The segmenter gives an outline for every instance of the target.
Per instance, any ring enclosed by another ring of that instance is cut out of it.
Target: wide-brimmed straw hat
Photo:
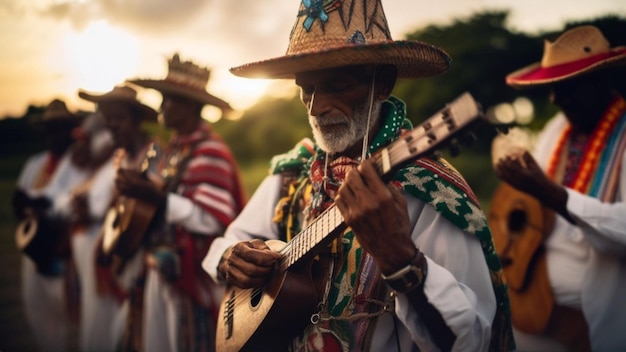
[[[37,122],[44,124],[47,124],[61,122],[68,122],[77,124],[81,122],[81,118],[78,114],[70,112],[67,107],[65,102],[59,99],[53,99],[46,107],[41,117]]]
[[[142,114],[141,118],[150,121],[156,121],[157,113],[154,109],[140,102],[137,97],[137,91],[130,87],[123,85],[121,86],[116,86],[110,91],[103,94],[90,93],[83,90],[79,90],[78,94],[80,98],[95,103],[116,102],[128,104],[138,109]]]
[[[210,76],[210,71],[208,68],[199,66],[190,61],[184,62],[180,60],[179,54],[174,54],[172,58],[168,60],[168,72],[165,79],[132,79],[127,81],[146,88],[151,88],[160,91],[161,93],[177,95],[189,98],[205,105],[212,105],[226,111],[232,110],[230,104],[223,100],[207,92],[206,89]]]
[[[397,66],[399,78],[414,78],[431,76],[443,73],[448,69],[451,59],[448,54],[438,47],[419,41],[394,41],[391,36],[382,5],[381,0],[335,0],[331,1],[303,0],[298,11],[296,23],[292,29],[286,55],[274,58],[251,63],[229,69],[234,75],[250,78],[293,78],[295,73],[314,70],[361,64],[391,64]]]
[[[544,41],[544,52],[541,62],[535,63],[518,70],[506,76],[506,83],[512,87],[521,88],[551,84],[599,70],[626,64],[626,46],[611,48],[608,41],[597,27],[589,25],[585,25],[568,30],[559,36],[554,42]]]

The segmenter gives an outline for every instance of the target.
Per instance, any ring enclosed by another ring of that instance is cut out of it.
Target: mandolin
[[[333,204],[322,213],[288,243],[277,240],[267,240],[267,245],[273,250],[279,252],[282,256],[275,266],[273,274],[265,285],[258,288],[242,289],[232,285],[227,286],[220,308],[218,319],[216,338],[216,351],[269,351],[284,350],[287,345],[306,325],[316,311],[317,299],[311,293],[315,288],[310,272],[312,260],[316,253],[336,237],[340,235],[346,227],[338,208]],[[416,128],[402,136],[395,142],[375,154],[372,158],[379,174],[383,179],[407,161],[431,154],[441,147],[446,142],[451,142],[452,137],[465,130],[475,122],[483,120],[481,109],[469,93],[464,93],[456,99]]]
[[[107,255],[114,254],[118,256],[123,260],[127,260],[135,254],[141,245],[145,235],[151,224],[157,209],[155,205],[140,199],[130,197],[120,196],[110,208],[105,217],[103,228],[102,251]],[[147,172],[151,169],[161,156],[161,151],[155,143],[152,143],[149,148],[140,167],[141,174],[147,177]]]
[[[509,288],[513,324],[519,329],[527,333],[535,334],[543,332],[548,324],[554,305],[554,299],[548,278],[544,242],[551,231],[555,220],[554,212],[540,203],[536,198],[517,190],[504,181],[498,187],[492,197],[492,205],[488,215],[488,221],[491,228],[496,251],[502,263],[503,269]]]
[[[70,256],[70,224],[66,219],[39,214],[31,208],[26,209],[26,215],[19,223],[16,228],[15,235],[15,241],[16,247],[31,259],[36,264],[37,270],[41,273],[47,272],[47,268],[51,261],[55,259],[68,259]]]

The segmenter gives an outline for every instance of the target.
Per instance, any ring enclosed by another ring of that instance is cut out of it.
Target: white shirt
[[[16,183],[16,187],[25,191],[30,191],[34,185],[41,172],[42,168],[47,161],[50,156],[50,153],[46,151],[43,151],[29,157],[26,161],[19,175]]]

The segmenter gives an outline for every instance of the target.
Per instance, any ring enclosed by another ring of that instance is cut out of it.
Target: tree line
[[[626,18],[617,16],[607,16],[584,21],[570,22],[557,31],[531,34],[510,30],[507,25],[508,11],[478,13],[463,19],[457,19],[447,25],[426,25],[407,34],[406,38],[425,42],[441,47],[451,56],[453,60],[449,71],[440,76],[416,80],[400,80],[392,93],[406,102],[408,115],[414,125],[419,124],[464,91],[470,92],[485,109],[503,102],[511,102],[519,96],[526,96],[534,104],[534,120],[527,127],[538,130],[557,110],[549,103],[547,93],[539,89],[520,91],[512,89],[505,84],[504,78],[508,73],[540,60],[543,50],[543,40],[553,40],[566,29],[583,24],[593,24],[603,32],[613,47],[626,44]],[[213,125],[229,144],[242,167],[244,178],[248,177],[249,191],[253,189],[264,175],[246,171],[253,165],[267,165],[272,156],[287,151],[299,140],[310,135],[306,112],[299,99],[296,91],[292,97],[284,98],[265,97],[235,120],[222,119]],[[2,176],[6,177],[17,174],[20,159],[41,148],[42,139],[30,131],[30,123],[43,111],[43,107],[30,106],[21,118],[0,120],[0,149],[4,155]],[[492,126],[486,125],[476,130],[477,142],[458,156],[450,160],[464,175],[482,200],[486,203],[498,182],[492,172],[489,152],[491,141],[497,130]],[[614,77],[619,89],[626,94],[626,69]],[[444,151],[444,156],[452,156]]]

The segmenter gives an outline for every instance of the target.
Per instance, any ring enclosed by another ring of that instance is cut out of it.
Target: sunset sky
[[[46,104],[55,97],[64,98],[72,109],[91,109],[92,105],[79,99],[76,93],[80,88],[95,92],[104,92],[128,78],[164,78],[167,72],[166,60],[177,51],[183,60],[190,60],[213,69],[207,91],[228,101],[237,109],[246,109],[264,93],[285,91],[269,85],[274,81],[242,79],[229,74],[228,67],[281,55],[286,51],[288,36],[301,0],[0,0],[0,68],[0,116],[23,114],[28,104]],[[511,10],[509,28],[530,33],[546,30],[559,30],[565,21],[584,19],[611,14],[626,16],[626,0],[436,0],[385,0],[383,4],[394,39],[402,39],[405,33],[429,24],[445,24],[456,18],[466,18],[476,12],[486,10]],[[141,96],[150,106],[158,107],[160,96],[145,90]]]

